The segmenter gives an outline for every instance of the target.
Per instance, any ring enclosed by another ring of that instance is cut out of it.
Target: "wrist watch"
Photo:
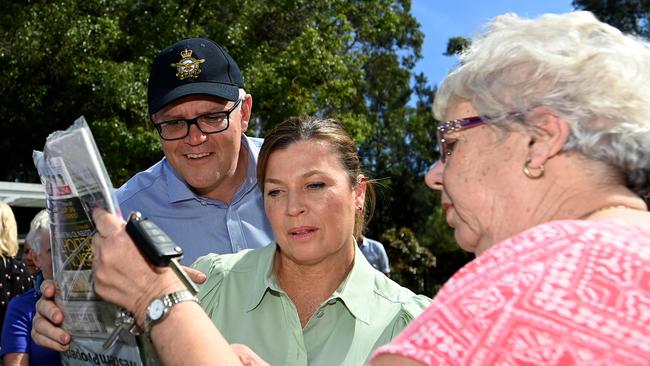
[[[199,299],[186,289],[175,291],[176,292],[169,293],[153,300],[148,307],[146,311],[144,323],[144,330],[147,336],[150,336],[152,326],[158,323],[165,318],[173,306],[179,303],[187,301],[194,301],[200,304]]]

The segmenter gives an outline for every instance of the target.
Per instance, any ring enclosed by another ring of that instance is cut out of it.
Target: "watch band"
[[[144,329],[145,333],[149,338],[152,326],[164,319],[168,314],[170,310],[174,305],[187,301],[193,301],[200,304],[199,299],[186,289],[182,289],[162,296],[153,300],[148,307],[146,313],[144,323]]]

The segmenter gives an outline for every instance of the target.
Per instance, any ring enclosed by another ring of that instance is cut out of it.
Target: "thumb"
[[[183,265],[183,269],[194,282],[198,284],[202,284],[207,280],[207,276],[202,272],[196,269],[190,267],[184,266]]]

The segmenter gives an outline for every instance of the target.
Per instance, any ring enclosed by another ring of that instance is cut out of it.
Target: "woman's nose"
[[[287,201],[287,214],[290,216],[297,216],[305,211],[305,206],[302,201],[303,198],[299,194],[293,193],[294,194],[289,193]]]
[[[435,190],[442,190],[443,186],[443,181],[444,163],[439,160],[432,165],[431,165],[425,177],[425,181],[426,185]]]

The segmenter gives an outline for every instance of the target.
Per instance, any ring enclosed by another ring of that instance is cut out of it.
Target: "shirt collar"
[[[374,277],[375,271],[364,257],[361,251],[355,245],[355,256],[353,268],[348,275],[330,297],[327,301],[340,298],[354,317],[366,323],[369,323],[369,302],[372,297],[374,288]],[[250,292],[250,301],[248,302],[247,311],[252,311],[258,306],[268,291],[273,291],[281,293],[286,293],[280,287],[275,273],[273,270],[274,259],[278,244],[274,242],[266,247],[255,250],[262,251],[260,258],[256,279],[263,275],[264,281],[256,281]]]
[[[167,187],[168,201],[171,203],[198,198],[198,197],[189,187],[184,180],[179,177],[170,164],[166,157],[164,159],[163,157],[162,172]]]
[[[255,249],[260,255],[257,269],[254,279],[263,278],[262,281],[255,280],[250,291],[246,291],[250,294],[248,304],[246,308],[247,311],[252,311],[259,305],[267,291],[285,292],[280,287],[273,269],[274,258],[277,250],[277,242],[273,242],[263,248]]]
[[[340,298],[354,317],[366,323],[369,323],[369,318],[370,301],[374,292],[374,287],[375,270],[368,262],[359,248],[355,245],[355,255],[354,264],[352,269],[346,278],[337,289],[330,297],[330,299]]]
[[[366,238],[364,237],[363,236],[361,243],[360,242],[360,247],[364,247],[368,246],[368,242]]]
[[[246,176],[242,184],[238,188],[233,196],[231,203],[232,205],[242,199],[245,195],[247,193],[253,189],[256,189],[257,183],[256,173],[257,159],[259,153],[260,147],[251,141],[247,136],[242,134],[242,141],[241,148],[245,148],[248,153],[248,160]]]
[[[170,164],[166,157],[163,160],[162,171],[167,187],[168,199],[169,203],[174,203],[191,199],[213,201],[209,199],[195,194],[183,179],[179,177]],[[255,144],[250,142],[248,137],[242,134],[242,148],[245,147],[248,153],[248,164],[246,176],[243,183],[238,188],[233,197],[232,204],[241,199],[245,194],[257,185],[256,173],[257,157],[259,153],[260,147]]]

